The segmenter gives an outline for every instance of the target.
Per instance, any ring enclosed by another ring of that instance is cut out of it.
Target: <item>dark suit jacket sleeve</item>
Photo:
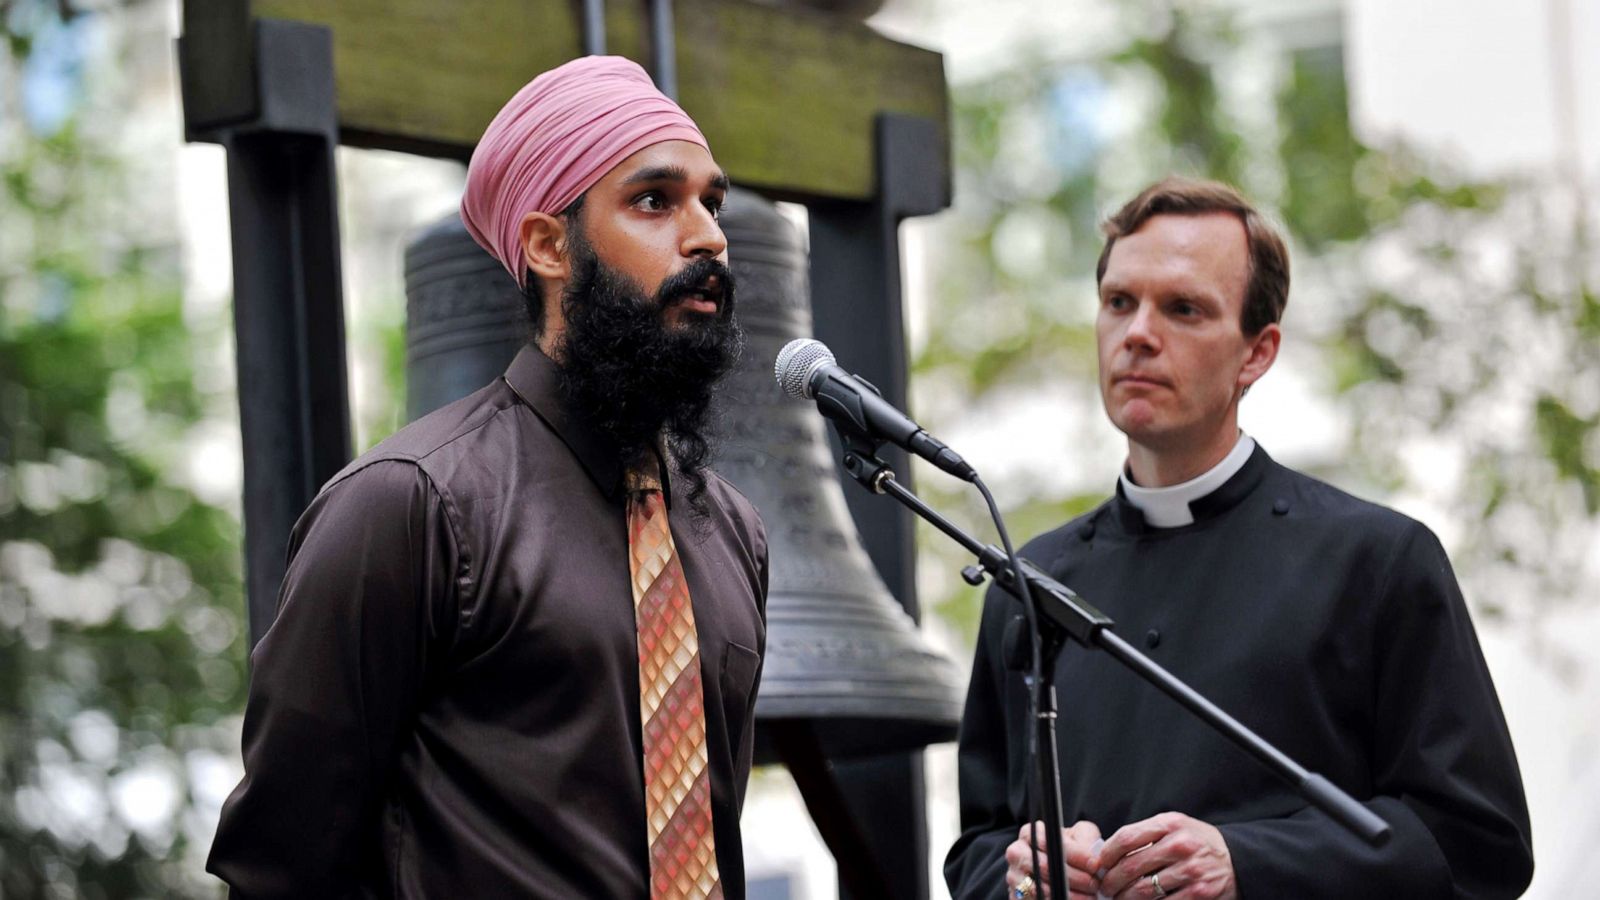
[[[356,871],[380,846],[383,785],[395,761],[399,737],[407,733],[428,666],[430,641],[448,623],[458,562],[457,544],[437,493],[415,464],[381,460],[324,489],[295,528],[277,619],[252,654],[252,675],[243,733],[244,779],[225,804],[208,865],[240,897],[339,897],[352,891]]]
[[[1220,825],[1232,857],[1242,898],[1303,897],[1509,898],[1519,896],[1532,877],[1530,824],[1515,756],[1502,713],[1454,575],[1436,537],[1416,524],[1397,548],[1371,637],[1377,670],[1371,761],[1374,797],[1365,805],[1392,824],[1393,838],[1383,849],[1368,848],[1318,811],[1309,808],[1283,819]]]
[[[953,900],[997,900],[1005,895],[1005,848],[1015,840],[1022,825],[1008,801],[1007,736],[1008,730],[1003,707],[1005,671],[1001,645],[1005,626],[1015,602],[992,591],[986,601],[959,738],[959,776],[961,834],[946,858],[944,872]],[[1017,808],[1022,808],[1021,797],[1015,799]]]

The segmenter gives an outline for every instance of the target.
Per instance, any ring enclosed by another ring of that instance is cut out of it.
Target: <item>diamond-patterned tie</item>
[[[652,473],[630,473],[628,499],[629,556],[637,624],[645,789],[652,900],[696,900],[722,897],[713,833],[703,694],[697,635],[688,587],[674,545],[658,478]]]

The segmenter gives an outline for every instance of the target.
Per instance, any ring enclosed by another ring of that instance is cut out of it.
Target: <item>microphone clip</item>
[[[843,468],[852,478],[875,494],[886,494],[885,483],[896,478],[895,472],[878,454],[886,441],[874,438],[864,430],[856,428],[845,420],[829,417],[844,449],[842,461]]]

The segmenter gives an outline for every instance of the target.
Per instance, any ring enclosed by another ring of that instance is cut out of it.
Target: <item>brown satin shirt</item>
[[[252,654],[253,671],[244,725],[245,777],[226,803],[207,867],[243,897],[646,898],[648,873],[635,624],[627,555],[623,472],[616,448],[562,409],[554,363],[531,346],[520,352],[502,379],[400,430],[329,481],[295,527],[277,619]],[[751,764],[755,691],[765,644],[766,538],[758,515],[744,497],[716,475],[708,475],[709,520],[695,519],[683,498],[669,508],[674,538],[690,587],[701,651],[716,849],[727,897],[745,896],[739,816]]]

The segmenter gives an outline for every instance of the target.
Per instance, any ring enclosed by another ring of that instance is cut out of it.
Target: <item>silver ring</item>
[[[1157,898],[1162,898],[1166,896],[1166,892],[1160,884],[1159,873],[1153,873],[1148,876],[1155,892],[1154,895]]]

